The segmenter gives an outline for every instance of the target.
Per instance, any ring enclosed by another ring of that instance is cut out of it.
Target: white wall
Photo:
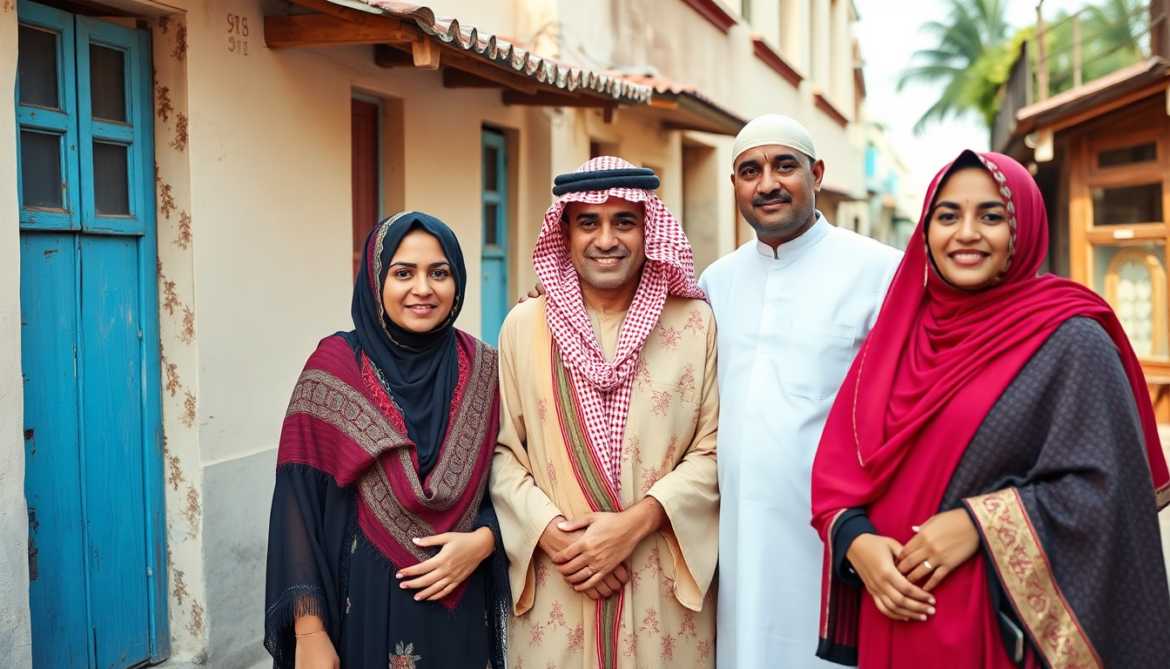
[[[0,575],[0,655],[8,667],[31,667],[31,633],[28,600],[28,523],[24,493],[25,445],[23,439],[23,384],[21,380],[20,270],[19,216],[17,187],[15,139],[17,135],[15,107],[8,98],[0,105],[0,190]],[[13,2],[3,2],[0,12],[0,91],[14,91],[17,68],[17,18]]]

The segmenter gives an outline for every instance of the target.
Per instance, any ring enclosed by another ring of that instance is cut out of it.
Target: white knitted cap
[[[816,155],[812,137],[806,128],[796,120],[788,116],[777,114],[767,114],[758,117],[746,124],[737,136],[733,145],[733,164],[745,150],[762,146],[777,145],[790,147],[799,150],[815,160]]]

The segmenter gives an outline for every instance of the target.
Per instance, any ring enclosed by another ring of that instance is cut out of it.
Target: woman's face
[[[1006,208],[995,182],[987,171],[978,167],[967,167],[951,174],[939,192],[929,218],[927,240],[931,256],[942,277],[957,288],[974,291],[988,287],[996,280],[1008,259],[1011,232]]]
[[[389,319],[400,327],[413,332],[422,333],[432,331],[445,321],[453,309],[456,293],[456,283],[451,271],[451,266],[437,239],[425,231],[416,229],[405,236],[391,260],[384,283],[382,296],[385,313]]]

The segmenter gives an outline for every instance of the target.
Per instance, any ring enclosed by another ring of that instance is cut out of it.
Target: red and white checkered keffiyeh
[[[536,272],[545,289],[547,319],[561,357],[569,372],[582,407],[590,447],[616,492],[620,487],[621,457],[624,430],[638,358],[645,341],[658,322],[668,295],[706,299],[695,280],[691,246],[680,224],[652,191],[642,189],[613,188],[603,191],[570,192],[557,199],[547,211],[533,257]],[[611,197],[645,204],[645,266],[634,298],[622,326],[613,360],[607,362],[583,302],[579,278],[571,261],[562,214],[568,202],[603,203]],[[635,168],[632,164],[618,158],[605,156],[590,160],[576,171],[581,172]]]

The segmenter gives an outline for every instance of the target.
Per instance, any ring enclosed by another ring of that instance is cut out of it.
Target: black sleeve
[[[266,571],[265,646],[273,657],[275,669],[293,669],[296,643],[294,624],[299,616],[316,615],[324,622],[326,631],[335,644],[340,640],[340,608],[342,581],[342,560],[350,554],[344,540],[351,532],[353,506],[349,495],[337,486],[331,477],[299,465],[286,465],[277,469],[270,519],[268,553]]]
[[[857,587],[863,587],[863,583],[845,556],[855,539],[862,534],[879,534],[868,517],[866,510],[861,507],[855,507],[844,512],[834,525],[832,537],[833,572],[844,584]]]
[[[499,521],[489,494],[485,491],[483,495],[479,512],[473,529],[487,527],[493,532],[495,546],[493,552],[480,568],[486,568],[487,598],[490,620],[493,628],[491,656],[493,669],[503,669],[506,665],[507,622],[512,602],[508,572],[510,563],[503,545]]]

